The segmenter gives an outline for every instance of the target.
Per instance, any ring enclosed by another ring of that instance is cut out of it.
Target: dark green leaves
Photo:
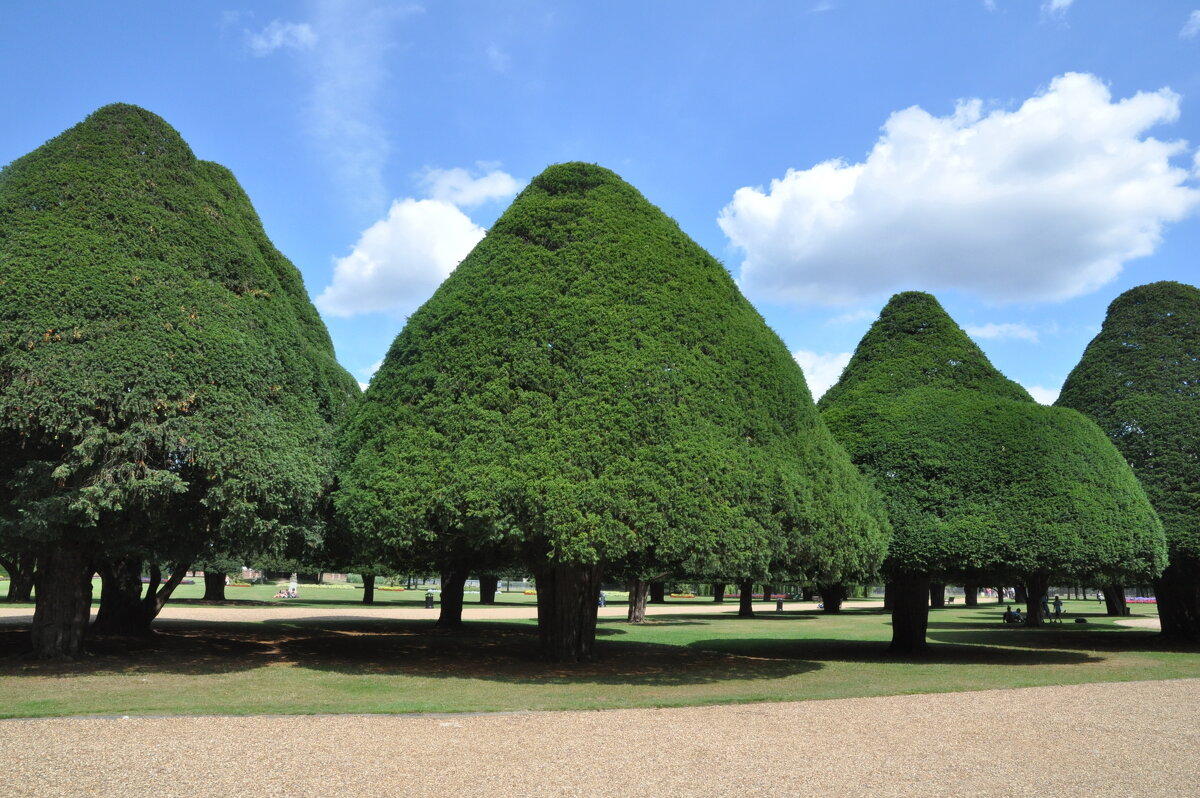
[[[884,496],[895,533],[888,560],[892,570],[962,578],[1017,577],[1039,572],[1064,577],[1116,578],[1152,575],[1164,562],[1160,525],[1131,472],[1097,427],[1079,414],[1036,405],[1024,390],[1002,376],[930,295],[909,293],[895,296],[860,345],[838,385],[820,400],[823,415],[861,469],[872,477]]]
[[[1101,330],[1065,382],[1057,404],[1079,410],[1097,422],[1129,462],[1162,519],[1172,556],[1200,561],[1200,288],[1173,282],[1158,282],[1131,289],[1112,302]]]
[[[420,546],[431,528],[442,542],[468,536],[477,552],[496,545],[568,563],[650,561],[688,573],[760,574],[781,563],[846,577],[868,574],[882,556],[886,529],[872,497],[816,415],[802,375],[784,346],[737,290],[726,271],[656,208],[609,170],[574,162],[551,167],[533,181],[398,337],[342,438],[346,459],[338,505],[362,535],[381,537],[399,548]]]

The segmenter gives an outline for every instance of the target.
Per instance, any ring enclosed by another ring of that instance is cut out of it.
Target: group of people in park
[[[298,598],[298,584],[295,574],[292,578],[286,589],[282,584],[274,597],[277,598]]]
[[[1046,622],[1062,623],[1063,603],[1060,596],[1055,596],[1052,605],[1047,595],[1043,595],[1041,600],[1042,610],[1042,615]],[[1004,623],[1024,623],[1025,619],[1019,607],[1015,608],[1007,604],[1003,619]]]

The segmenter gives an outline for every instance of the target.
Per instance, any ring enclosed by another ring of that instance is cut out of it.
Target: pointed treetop
[[[822,397],[820,405],[825,420],[861,470],[873,477],[884,496],[895,533],[889,552],[889,567],[896,573],[920,573],[959,578],[1011,578],[1038,572],[1074,577],[1150,576],[1162,568],[1162,529],[1131,471],[1095,425],[1076,413],[1036,404],[1020,386],[1002,376],[931,295],[911,292],[894,296],[859,346],[841,381]]]
[[[1077,409],[1092,418],[1115,444],[1138,475],[1165,526],[1173,561],[1200,562],[1200,464],[1195,453],[1200,450],[1200,288],[1186,284],[1164,281],[1132,288],[1113,300],[1100,332],[1091,342],[1065,382],[1056,405]]]
[[[864,579],[881,557],[886,529],[864,485],[817,415],[803,377],[787,348],[740,293],[728,272],[660,210],[608,169],[580,162],[551,166],[534,179],[399,335],[342,437],[346,453],[354,462],[343,472],[338,505],[366,535],[391,535],[403,546],[437,526],[447,539],[463,530],[492,541],[517,536],[564,562],[638,561],[732,576],[765,574],[780,556],[803,560],[814,572]]]
[[[357,383],[336,362],[330,338],[306,293],[300,273],[269,241],[247,196],[227,169],[196,158],[177,132],[161,118],[134,105],[109,105],[0,171],[0,308],[5,313],[0,343],[0,439],[38,442],[57,459],[59,475],[80,475],[60,492],[66,505],[83,508],[70,489],[97,506],[113,499],[87,487],[87,480],[133,494],[137,479],[115,479],[130,455],[150,477],[175,485],[210,478],[230,487],[244,478],[247,492],[208,493],[210,508],[223,502],[249,518],[253,491],[282,518],[284,507],[316,499],[331,468],[326,444],[333,423],[358,393]],[[101,449],[74,447],[82,439]]]
[[[925,292],[908,291],[894,295],[860,343],[838,382],[825,393],[819,404],[823,408],[844,402],[848,393],[888,394],[897,395],[909,390],[928,387],[972,390],[997,397],[1033,402],[1032,397],[1018,384],[1006,378],[993,366],[980,348],[945,311],[935,297]]]

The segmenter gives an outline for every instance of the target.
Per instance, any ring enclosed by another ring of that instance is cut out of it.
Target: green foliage
[[[907,293],[895,296],[862,342],[838,384],[819,403],[826,420],[863,471],[873,477],[884,498],[895,531],[889,554],[890,570],[954,577],[1016,577],[1035,573],[1098,580],[1157,574],[1164,562],[1160,525],[1131,471],[1096,426],[1078,413],[1036,405],[1020,387],[1000,375],[930,295]]]
[[[1200,288],[1174,282],[1158,282],[1130,289],[1111,303],[1100,333],[1093,339],[1065,383],[1056,404],[1081,411],[1098,423],[1131,465],[1162,520],[1172,558],[1186,558],[1200,563]]]
[[[119,535],[146,536],[146,527],[186,527],[191,538],[225,534],[265,536],[313,524],[314,506],[330,481],[332,425],[358,391],[353,379],[336,364],[329,336],[307,296],[299,273],[268,241],[248,199],[227,169],[197,159],[175,131],[155,115],[131,105],[112,105],[0,171],[0,470],[18,514],[8,513],[7,535],[46,541],[66,537],[108,544]]]
[[[551,167],[531,183],[430,300],[412,316],[344,428],[338,509],[356,534],[396,551],[521,552],[533,562],[659,564],[684,573],[759,574],[785,561],[820,574],[849,578],[872,572],[883,555],[887,529],[877,502],[817,416],[801,373],[786,348],[741,295],[727,272],[639,193],[607,169],[571,162]]]

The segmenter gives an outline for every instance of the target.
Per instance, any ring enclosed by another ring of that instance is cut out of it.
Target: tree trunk
[[[645,623],[646,605],[651,583],[645,580],[631,579],[627,581],[629,594],[627,618],[628,622],[634,624]]]
[[[225,591],[226,583],[226,575],[222,573],[213,572],[206,569],[204,573],[204,592],[202,600],[207,601],[211,601],[222,602],[226,601]]]
[[[142,599],[144,610],[143,615],[147,628],[161,611],[175,590],[182,581],[190,566],[190,561],[183,561],[176,563],[168,580],[164,583],[161,578],[161,572],[156,562],[151,561],[150,572],[150,582]]]
[[[1123,586],[1118,584],[1107,584],[1103,586],[1107,616],[1120,617],[1125,615],[1127,606],[1125,598],[1125,591]],[[1161,621],[1163,613],[1160,602],[1159,611]]]
[[[1017,603],[1026,603],[1028,600],[1028,592],[1024,583],[1015,585],[1014,596],[1014,601]]]
[[[884,584],[883,608],[886,610],[892,610],[894,607],[894,587],[893,582],[889,581]]]
[[[1026,597],[1027,612],[1024,625],[1030,627],[1039,627],[1045,619],[1045,615],[1043,611],[1042,599],[1048,596],[1049,580],[1049,574],[1032,574],[1025,577],[1024,590]]]
[[[9,573],[9,586],[6,598],[6,602],[27,603],[31,600],[34,583],[35,558],[33,554],[23,554],[10,557],[0,556],[0,565]]]
[[[929,603],[931,608],[937,609],[941,609],[945,607],[945,596],[946,584],[941,582],[931,582],[929,588]]]
[[[496,595],[499,584],[499,577],[493,574],[484,574],[479,577],[480,589],[480,604],[493,605],[496,603]]]
[[[552,661],[568,663],[590,661],[594,656],[597,611],[602,569],[599,565],[548,564],[536,571],[537,591],[538,625],[541,648],[544,656]]]
[[[142,603],[143,586],[141,579],[142,558],[134,556],[128,556],[113,559],[99,563],[98,570],[101,577],[101,594],[97,614],[92,626],[93,633],[116,635],[141,635],[147,632],[150,624],[143,616],[145,610]],[[154,586],[147,586],[152,591]]]
[[[965,606],[974,607],[978,606],[978,599],[979,585],[976,583],[968,583],[964,585],[964,602]]]
[[[66,542],[59,542],[48,548],[39,560],[39,567],[35,574],[36,602],[31,634],[32,652],[37,659],[56,659],[79,658],[85,653],[84,641],[92,598],[92,564],[87,552]]]
[[[468,570],[464,568],[455,568],[441,573],[441,597],[439,618],[436,623],[437,627],[454,629],[462,626],[462,615],[465,583],[468,576]]]
[[[374,594],[376,574],[363,574],[363,595],[362,604],[371,605],[374,603]]]
[[[823,612],[829,614],[835,614],[840,613],[841,607],[846,595],[846,588],[844,584],[837,583],[819,585],[819,589],[823,600]]]
[[[750,579],[739,582],[739,608],[738,617],[743,617],[750,618],[754,617],[752,589],[753,591],[753,583]]]
[[[1003,587],[997,587],[993,589],[996,591],[997,603],[1000,604],[1006,604],[1006,598]]]
[[[665,593],[665,583],[661,581],[649,582],[649,603],[658,604],[666,604]]]
[[[928,650],[927,634],[929,607],[929,578],[922,575],[905,575],[896,578],[891,584],[894,595],[892,613],[892,640],[889,648],[890,652],[900,654],[915,654]]]
[[[1180,559],[1171,563],[1154,583],[1154,589],[1163,637],[1172,640],[1190,642],[1200,639],[1200,568],[1196,562]],[[1109,592],[1106,588],[1105,592],[1106,600]]]
[[[713,599],[714,603],[723,603],[725,595],[726,583],[712,583],[713,595]]]

